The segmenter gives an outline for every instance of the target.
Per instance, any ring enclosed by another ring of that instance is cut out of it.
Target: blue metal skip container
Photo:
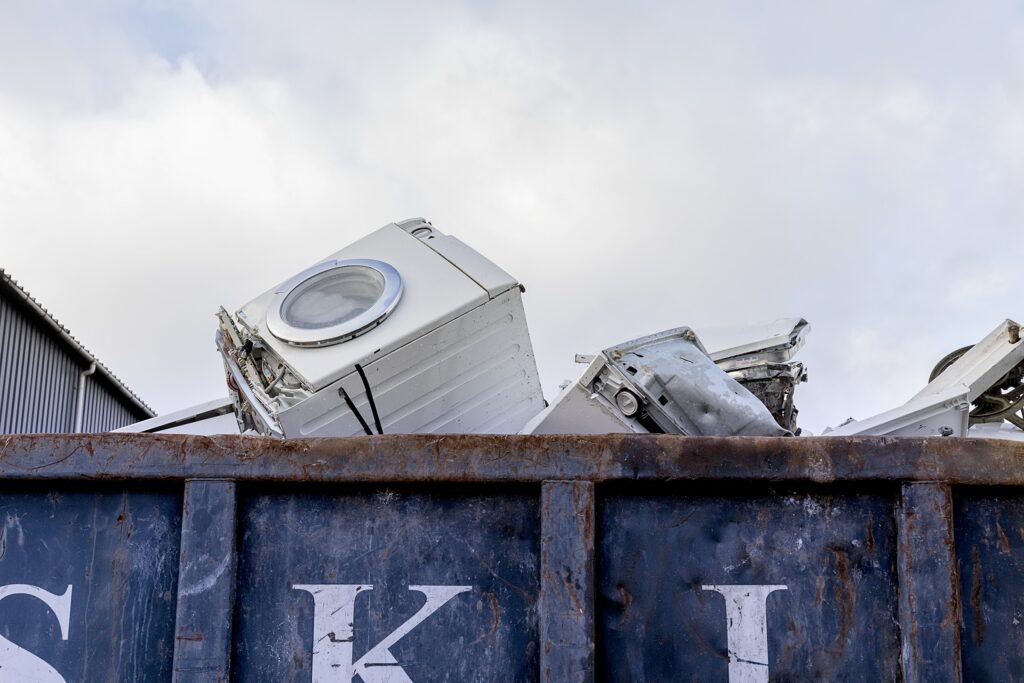
[[[391,683],[430,681],[686,681],[748,683],[779,681],[1024,681],[1024,443],[947,439],[692,438],[673,436],[391,436],[305,440],[117,434],[4,436],[0,447],[0,681],[287,681]]]

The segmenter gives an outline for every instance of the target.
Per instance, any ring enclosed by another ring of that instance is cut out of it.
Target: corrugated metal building
[[[154,412],[86,349],[6,272],[0,268],[0,434],[52,432],[98,432],[107,431],[154,416]]]

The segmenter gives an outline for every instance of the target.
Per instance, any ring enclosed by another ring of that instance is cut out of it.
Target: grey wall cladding
[[[35,317],[16,303],[5,298],[0,289],[0,433],[40,433],[73,431],[79,374],[90,367],[85,359],[43,328]],[[92,432],[112,430],[146,418],[136,407],[128,405],[98,372],[86,379],[83,431]]]

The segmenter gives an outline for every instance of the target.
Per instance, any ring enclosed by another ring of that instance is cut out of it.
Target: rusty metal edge
[[[223,479],[242,481],[379,482],[541,482],[547,480],[626,481],[729,480],[799,481],[825,483],[848,481],[922,481],[978,485],[1024,485],[1024,443],[998,440],[963,439],[851,438],[718,438],[644,435],[549,436],[411,435],[283,440],[261,437],[220,436],[212,437],[148,434],[104,434],[76,435],[11,435],[0,437],[0,477],[8,479],[156,480]]]
[[[898,533],[897,557],[903,677],[906,683],[958,683],[962,680],[960,627],[962,623],[960,593],[954,535],[952,491],[947,484],[909,483],[903,486],[897,511]]]
[[[595,676],[595,509],[594,486],[591,482],[573,481],[549,481],[542,484],[541,503],[541,587],[539,605],[541,683],[593,683]]]
[[[236,546],[237,518],[237,485],[230,481],[208,480],[191,480],[184,483],[182,527],[178,578],[173,659],[173,679],[175,683],[224,682],[230,680],[231,668],[232,634],[238,554]]]

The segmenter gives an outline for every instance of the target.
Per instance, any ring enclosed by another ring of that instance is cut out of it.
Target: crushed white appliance
[[[709,351],[710,358],[723,370],[765,404],[781,427],[800,435],[797,425],[798,411],[793,400],[797,385],[807,381],[807,372],[803,363],[791,360],[804,344],[811,327],[804,318],[781,318],[766,324],[742,326],[710,336],[702,332],[702,338]]]
[[[851,420],[828,432],[826,436],[973,436],[991,438],[1019,438],[1017,432],[1024,427],[1024,348],[1019,323],[1006,319],[977,344],[957,350],[942,359],[933,371],[930,381],[923,389],[901,406],[860,421]]]
[[[241,431],[284,437],[339,436],[378,433],[515,433],[545,406],[522,302],[523,289],[517,280],[471,248],[419,218],[386,225],[253,299],[232,315],[221,309],[216,341],[225,366],[230,394]]]
[[[680,327],[616,345],[592,357],[577,357],[589,363],[581,377],[564,388],[552,404],[521,430],[528,434],[583,433],[666,433],[715,436],[779,436],[792,434],[776,422],[766,406],[714,362],[692,329]]]

